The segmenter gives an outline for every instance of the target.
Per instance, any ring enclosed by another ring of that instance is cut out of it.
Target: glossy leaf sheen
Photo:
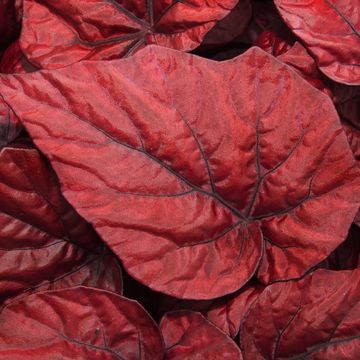
[[[190,359],[205,360],[209,359],[218,360],[242,360],[241,352],[237,345],[224,333],[208,321],[199,313],[188,311],[177,311],[166,314],[161,320],[160,327],[165,343],[167,360],[175,360]]]
[[[352,271],[339,271],[319,270],[299,281],[292,281],[274,284],[266,288],[250,309],[241,327],[240,336],[244,359],[314,359],[318,360],[325,359],[348,360],[357,359],[360,349],[360,269]]]
[[[352,85],[360,85],[360,9],[358,0],[343,0],[339,1],[333,0],[275,0],[275,3],[283,19],[294,33],[300,38],[307,48],[314,56],[321,71],[327,76],[337,82]]]
[[[359,206],[359,173],[336,113],[329,99],[309,85],[287,67],[256,47],[232,61],[218,63],[161,47],[148,47],[130,59],[107,62],[85,62],[59,71],[2,77],[2,93],[25,125],[39,148],[48,156],[60,178],[65,196],[87,220],[93,224],[100,235],[120,258],[128,272],[139,281],[155,290],[181,298],[208,299],[234,292],[246,283],[256,271],[262,282],[298,277],[322,260],[342,242]]]
[[[100,60],[117,58],[130,55],[147,44],[156,44],[186,51],[190,50],[198,46],[207,32],[237,4],[238,0],[125,0],[24,0],[24,14],[22,34],[20,40],[22,50],[31,63],[37,67],[50,69],[62,67],[84,59],[95,59]]]
[[[121,269],[114,259],[101,249],[102,245],[92,228],[81,218],[62,196],[57,182],[40,155],[36,149],[6,147],[1,150],[0,155],[0,296],[2,300],[8,296],[32,289],[45,288],[54,288],[86,284],[120,292],[122,291]],[[106,261],[106,269],[103,262]]]
[[[47,360],[52,359],[71,360],[75,359],[124,360],[161,360],[163,353],[162,340],[157,326],[144,309],[136,302],[107,291],[83,287],[52,291],[34,294],[13,303],[3,309],[0,315],[0,356],[2,360]]]

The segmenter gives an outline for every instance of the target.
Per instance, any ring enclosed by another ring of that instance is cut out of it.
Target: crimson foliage
[[[90,359],[99,360],[232,359],[357,359],[360,352],[360,74],[359,5],[356,0],[224,0],[3,0],[0,5],[0,358],[9,360]]]

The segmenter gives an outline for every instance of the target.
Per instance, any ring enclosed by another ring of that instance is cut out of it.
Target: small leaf
[[[159,360],[163,359],[163,346],[161,336],[157,326],[144,309],[136,302],[113,293],[97,289],[82,287],[77,287],[69,289],[42,292],[31,295],[10,304],[1,311],[0,318],[0,356],[2,360],[22,360],[33,359],[40,360],[59,359],[63,360],[84,359]]]
[[[245,359],[335,359],[339,360],[356,359],[359,353],[360,341],[360,269],[350,271],[340,271],[318,270],[301,280],[278,283],[268,286],[253,304],[241,326],[240,335],[241,347]]]
[[[32,64],[40,68],[55,69],[86,59],[101,60],[118,58],[130,55],[148,44],[156,44],[184,51],[192,50],[200,44],[205,34],[237,4],[238,0],[213,0],[209,1],[197,0],[128,0],[124,1],[110,0],[64,0],[60,1],[46,0],[24,0],[24,15],[22,32],[20,40],[21,49]]]
[[[242,356],[241,352],[237,345],[228,336],[215,326],[208,321],[199,313],[188,311],[177,311],[166,314],[161,320],[160,327],[165,342],[166,352],[166,359],[170,360],[193,359],[204,360],[208,359],[219,360],[241,360]]]
[[[358,5],[358,0],[344,0],[340,1],[330,0],[275,0],[275,3],[283,19],[296,36],[300,38],[308,50],[315,58],[319,68],[323,73],[334,81],[350,85],[360,85],[360,18],[357,11]]]

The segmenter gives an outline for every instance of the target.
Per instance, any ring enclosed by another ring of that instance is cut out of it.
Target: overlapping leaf
[[[0,153],[0,288],[0,300],[20,292],[40,289],[58,288],[83,284],[100,287],[118,292],[122,291],[121,269],[114,258],[105,250],[92,229],[74,210],[61,195],[58,183],[37,150],[28,148],[4,147]]]
[[[22,124],[14,113],[4,101],[0,95],[0,149],[14,141],[20,133],[22,129]]]
[[[352,85],[360,85],[360,28],[359,5],[357,0],[344,0],[340,1],[330,0],[275,0],[275,3],[282,17],[290,28],[302,41],[315,58],[320,70],[327,76],[337,82]]]
[[[63,1],[49,0],[24,0],[24,14],[22,35],[20,41],[21,47],[25,55],[32,64],[41,68],[56,68],[65,66],[84,59],[112,59],[130,55],[146,44],[156,44],[186,51],[190,50],[198,46],[207,32],[237,4],[238,0],[213,0],[209,1],[197,0],[120,0],[67,0]]]
[[[211,300],[181,300],[167,296],[163,296],[158,308],[159,312],[164,314],[164,313],[172,311],[187,310],[201,312],[205,318],[215,325],[230,337],[235,338],[239,331],[241,321],[249,308],[261,293],[264,287],[260,286],[255,286],[247,286],[235,293],[222,298]]]
[[[292,281],[273,284],[266,288],[250,309],[239,332],[244,359],[335,359],[340,360],[357,359],[360,349],[360,270],[359,270],[334,272],[327,270],[319,270],[299,281]]]
[[[309,85],[288,68],[256,47],[233,61],[218,63],[161,47],[148,47],[130,59],[102,63],[86,62],[59,71],[1,77],[2,93],[26,126],[39,148],[48,156],[60,178],[65,196],[92,225],[120,258],[130,275],[153,289],[181,298],[208,299],[234,292],[246,283],[256,271],[263,282],[299,277],[330,254],[343,240],[359,206],[359,173],[336,113],[329,99]]]
[[[31,295],[12,303],[3,309],[0,314],[0,357],[4,360],[22,360],[33,359],[40,360],[59,359],[63,360],[86,359],[110,360],[114,359],[127,360],[163,360],[163,346],[161,337],[157,326],[144,309],[136,302],[113,293],[97,289],[82,287],[77,287],[70,289],[42,292]]]
[[[240,349],[228,336],[215,326],[208,321],[199,313],[188,311],[175,311],[165,315],[161,321],[160,326],[161,331],[164,338],[166,351],[166,359],[171,360],[193,359],[204,360],[210,359],[217,360],[242,360],[242,355]]]

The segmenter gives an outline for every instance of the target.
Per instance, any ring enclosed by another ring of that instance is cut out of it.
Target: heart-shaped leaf
[[[268,282],[299,277],[329,255],[343,240],[359,206],[359,173],[335,110],[329,98],[315,89],[290,69],[259,49],[254,48],[232,61],[218,63],[154,45],[145,49],[130,59],[106,62],[83,62],[56,72],[44,71],[31,74],[0,77],[2,94],[25,125],[37,145],[50,159],[61,181],[64,195],[91,224],[122,261],[128,272],[139,281],[155,290],[181,298],[210,299],[234,292],[246,283],[257,270],[260,281]]]

